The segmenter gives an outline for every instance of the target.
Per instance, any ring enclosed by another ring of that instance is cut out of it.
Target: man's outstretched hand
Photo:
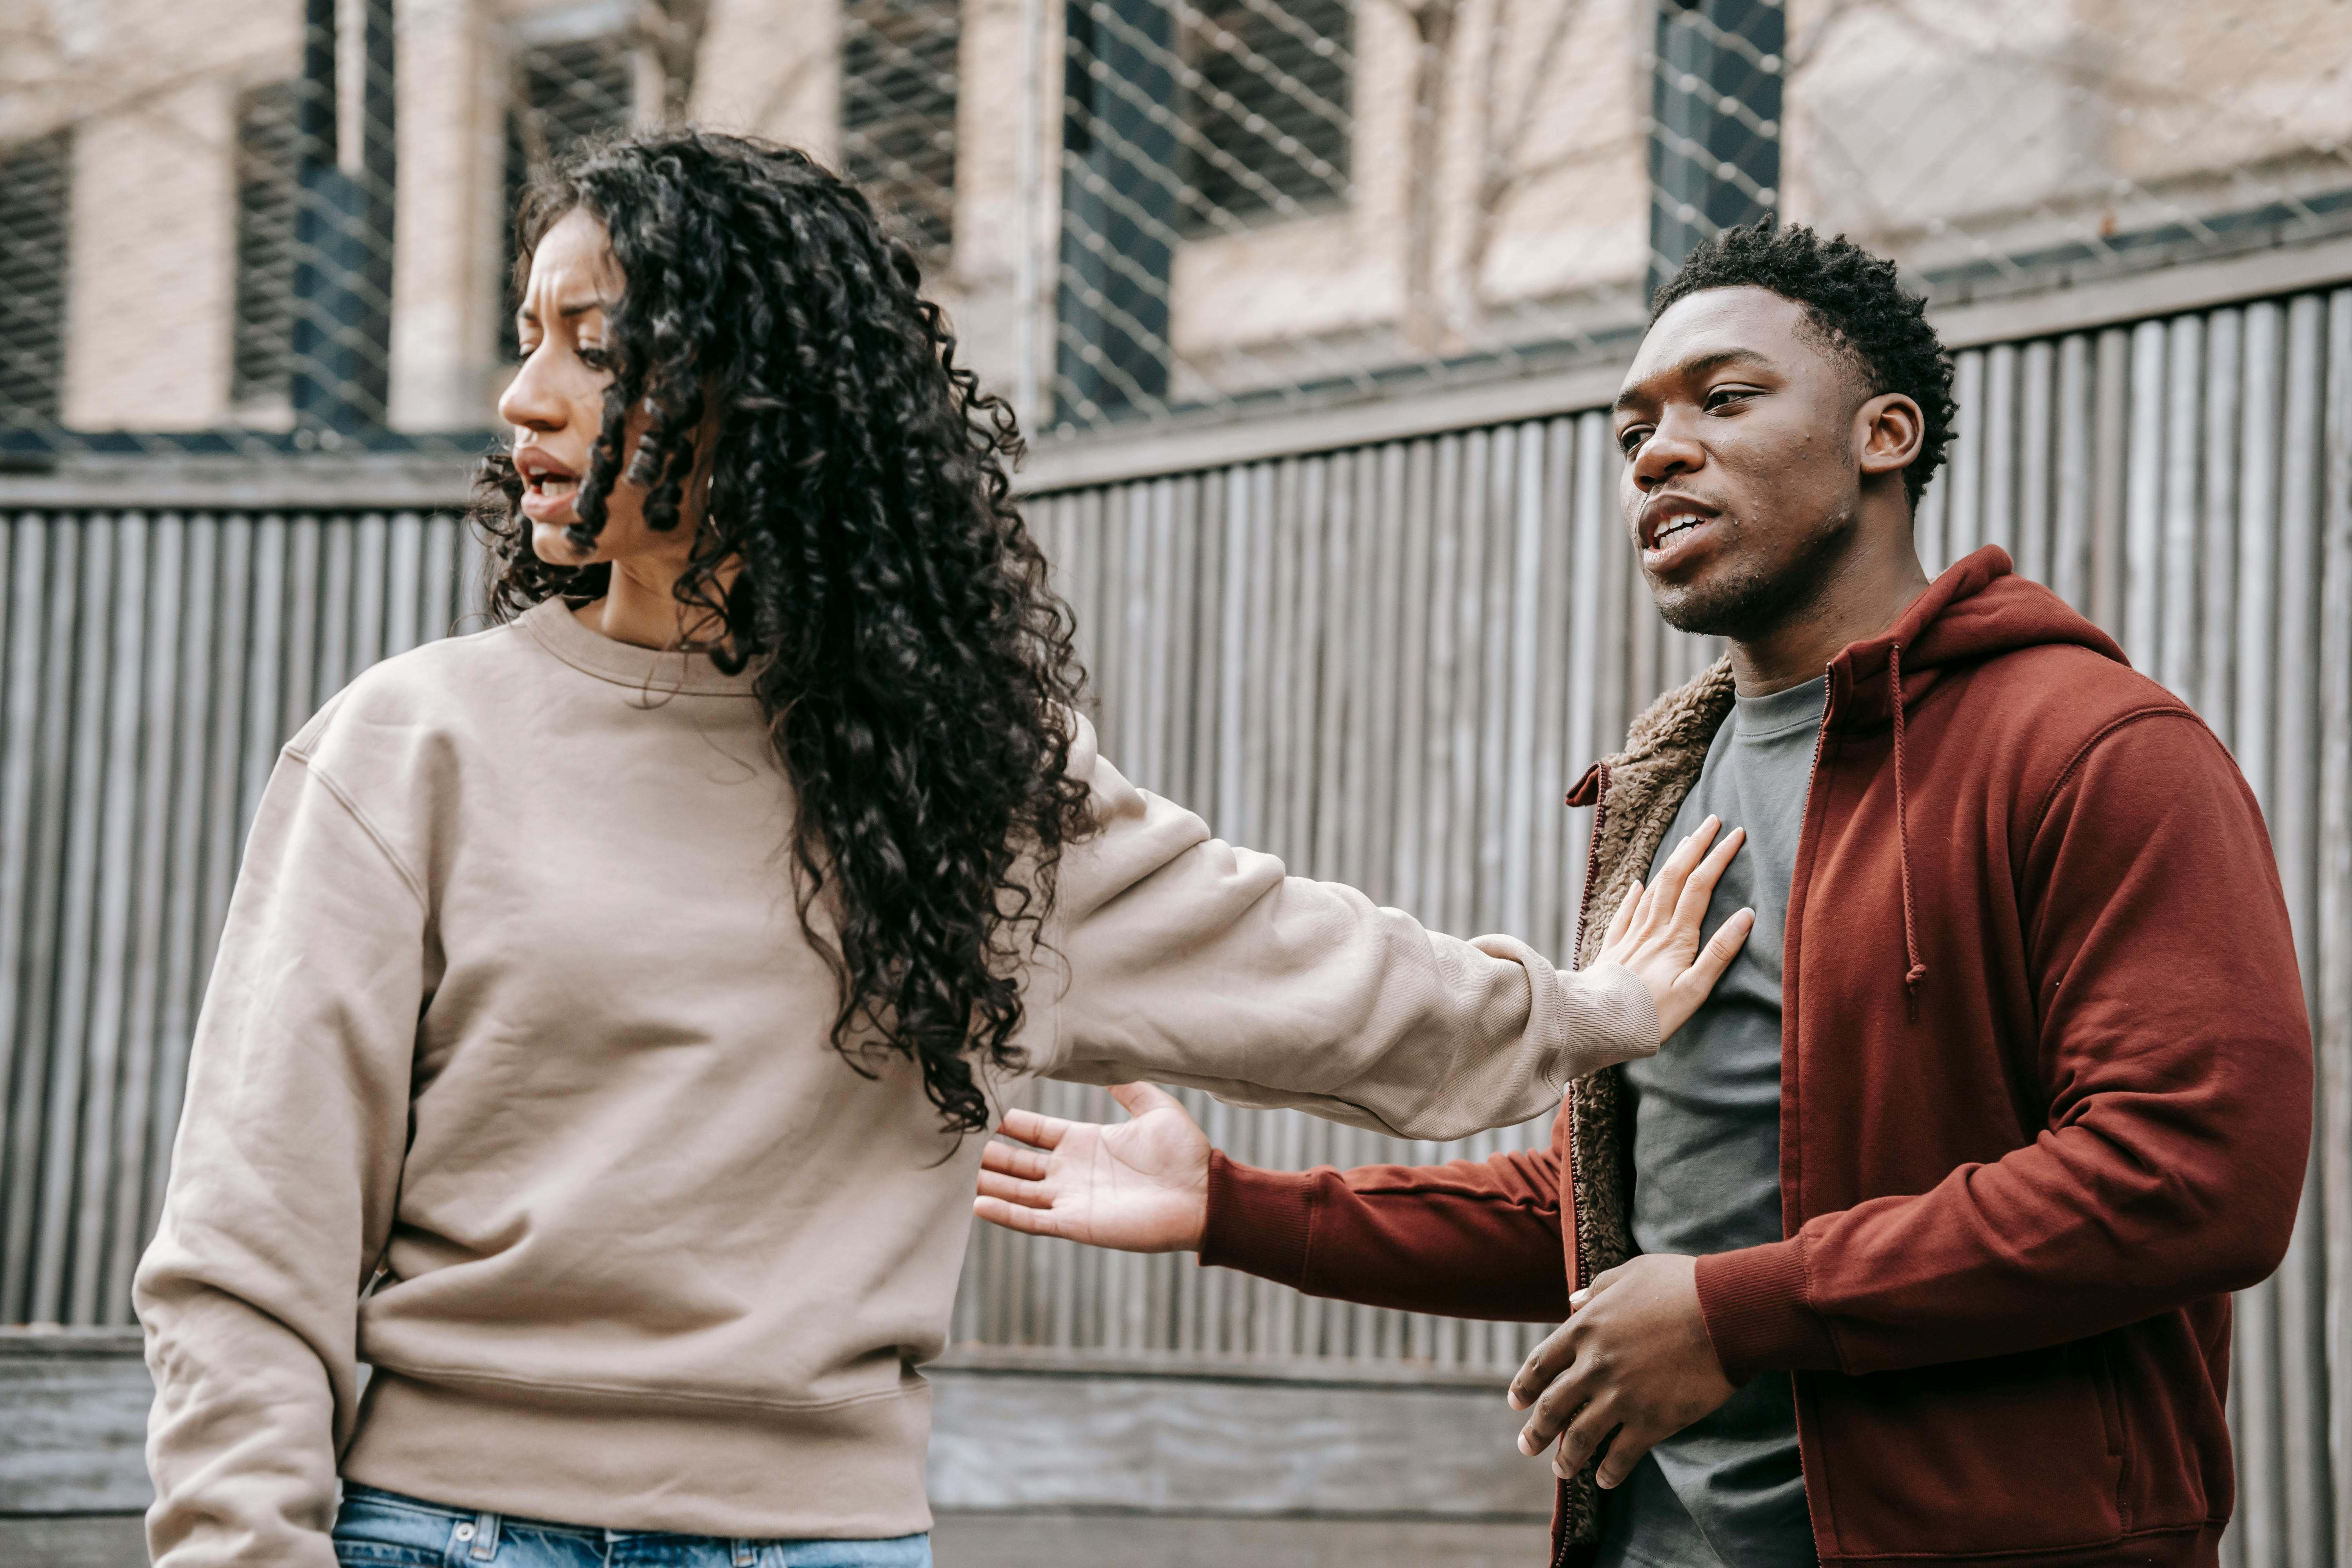
[[[1074,1121],[1017,1110],[1009,1112],[998,1131],[1014,1142],[991,1142],[984,1150],[975,1211],[980,1217],[1007,1228],[1139,1253],[1199,1249],[1205,1231],[1209,1142],[1198,1125],[1175,1098],[1150,1083],[1129,1083],[1108,1089],[1131,1120],[1109,1125]]]
[[[1720,1407],[1735,1392],[1708,1338],[1695,1282],[1694,1258],[1645,1254],[1602,1274],[1570,1298],[1571,1318],[1534,1350],[1510,1385],[1509,1401],[1515,1409],[1533,1408],[1517,1441],[1522,1453],[1535,1457],[1565,1430],[1552,1462],[1556,1475],[1571,1479],[1607,1441],[1598,1482],[1606,1489],[1621,1485],[1651,1446]]]
[[[1718,880],[1747,839],[1744,827],[1720,835],[1720,819],[1711,815],[1668,856],[1650,886],[1635,881],[1607,928],[1599,961],[1617,963],[1633,972],[1651,993],[1659,1016],[1661,1040],[1672,1036],[1706,999],[1745,942],[1756,919],[1752,908],[1737,910],[1701,945],[1700,932]]]

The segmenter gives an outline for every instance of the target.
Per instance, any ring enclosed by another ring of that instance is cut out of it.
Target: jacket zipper
[[[1609,771],[1605,765],[1596,763],[1595,816],[1588,847],[1588,858],[1576,928],[1576,958],[1581,967],[1581,950],[1593,899],[1601,838],[1606,818]],[[1572,1228],[1577,1285],[1589,1283],[1590,1261],[1577,1205],[1578,1179],[1577,1171],[1578,1142],[1574,1119],[1574,1087],[1571,1081],[1566,1112],[1571,1119],[1567,1140],[1568,1218]],[[1807,800],[1809,805],[1825,745],[1834,671],[1825,664],[1823,708],[1817,730],[1815,749],[1808,774]],[[1565,1568],[1570,1550],[1563,1497],[1559,1542],[1549,1568]],[[1563,1493],[1570,1483],[1560,1482]],[[1800,1462],[1801,1474],[1802,1458],[1801,1443]]]
[[[1609,770],[1605,763],[1595,763],[1595,813],[1588,844],[1588,855],[1576,926],[1572,961],[1580,969],[1583,965],[1582,950],[1594,894],[1600,848],[1606,820]],[[1570,1119],[1565,1141],[1568,1192],[1566,1207],[1575,1262],[1575,1286],[1589,1285],[1590,1261],[1578,1207],[1578,1144],[1574,1083],[1571,1079],[1561,1112]],[[1550,1568],[1565,1568],[1570,1547],[1568,1529],[1569,1481],[1558,1482],[1560,1492],[1559,1541]]]

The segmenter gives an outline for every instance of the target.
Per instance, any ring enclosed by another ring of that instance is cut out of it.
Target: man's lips
[[[1687,496],[1663,493],[1653,497],[1644,506],[1640,523],[1640,534],[1644,552],[1670,552],[1678,542],[1691,537],[1721,514],[1718,509]]]

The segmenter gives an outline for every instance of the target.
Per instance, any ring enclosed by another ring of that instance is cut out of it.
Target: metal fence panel
[[[1644,701],[1712,657],[1652,613],[1612,507],[1616,460],[1598,410],[1070,490],[1034,499],[1029,513],[1077,614],[1107,750],[1140,783],[1202,808],[1217,830],[1461,932],[1507,929],[1556,953],[1573,937],[1588,823],[1554,803]],[[8,1321],[127,1322],[129,1272],[154,1221],[193,1022],[246,825],[278,745],[317,705],[369,663],[443,633],[479,595],[479,560],[453,517],[411,513],[45,510],[0,517],[0,1317]],[[2318,1027],[2321,1118],[2304,1215],[2285,1267],[2240,1300],[2231,1411],[2242,1489],[2232,1563],[2334,1563],[2351,1510],[2352,1327],[2352,289],[2267,301],[1959,354],[1962,441],[1920,509],[1919,536],[1931,570],[1990,542],[2120,635],[2136,660],[2198,706],[2236,756],[2268,816]],[[1501,1372],[1521,1357],[1533,1328],[1456,1322],[1318,1300],[1174,1258],[1118,1257],[984,1228],[975,1237],[953,1324],[960,1342],[1063,1353],[1406,1361]],[[1440,1146],[1382,1138],[1294,1113],[1244,1112],[1186,1095],[1217,1142],[1238,1159],[1277,1166],[1475,1157],[1546,1140],[1545,1121]],[[1041,1084],[1034,1103],[1064,1115],[1113,1115],[1099,1090]]]

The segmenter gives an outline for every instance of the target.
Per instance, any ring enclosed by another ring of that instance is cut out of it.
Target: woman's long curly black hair
[[[918,264],[856,189],[797,151],[748,138],[679,128],[641,133],[576,154],[528,189],[518,223],[522,270],[548,228],[576,207],[603,221],[625,289],[608,316],[614,374],[571,538],[585,550],[604,525],[634,409],[645,426],[626,463],[652,528],[677,528],[698,466],[708,467],[708,505],[677,597],[724,619],[712,652],[725,668],[751,668],[775,754],[797,795],[792,846],[801,925],[839,984],[832,1043],[864,1072],[887,1050],[911,1057],[950,1132],[985,1129],[990,1107],[974,1064],[1017,1065],[1021,968],[1052,905],[1060,851],[1088,829],[1086,786],[1067,773],[1072,710],[1082,686],[1067,607],[1047,588],[1045,563],[1012,501],[1007,468],[1022,450],[1012,411],[955,361],[955,339],[940,310],[920,295]],[[580,602],[604,593],[610,567],[562,568],[533,555],[512,460],[496,454],[484,464],[478,517],[499,562],[492,608],[502,619],[555,595]],[[715,450],[698,452],[698,435],[715,427]]]

